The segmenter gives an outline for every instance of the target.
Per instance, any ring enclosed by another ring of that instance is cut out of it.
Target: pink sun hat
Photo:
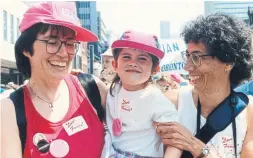
[[[170,73],[171,78],[176,82],[177,82],[179,85],[182,80],[181,76],[177,73]]]
[[[49,2],[45,2],[39,3],[30,7],[25,13],[23,17],[22,21],[20,25],[20,30],[21,34],[23,32],[32,26],[38,23],[50,24],[64,26],[69,28],[75,31],[76,33],[76,40],[79,41],[95,42],[98,41],[98,37],[87,29],[81,27],[80,21],[78,17],[77,16],[77,12],[75,2],[52,1],[51,1]]]
[[[131,30],[129,31],[124,32],[120,39],[113,42],[111,47],[112,49],[119,48],[132,48],[137,49],[142,51],[147,52],[161,59],[164,57],[164,53],[160,48],[157,37],[155,35],[151,35],[135,31]]]

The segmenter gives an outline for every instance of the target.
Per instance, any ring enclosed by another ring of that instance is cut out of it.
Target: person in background
[[[116,73],[115,72],[112,65],[113,58],[112,51],[113,50],[109,49],[107,51],[102,54],[101,53],[102,59],[102,70],[100,75],[100,79],[107,85],[110,86],[110,84],[111,84],[114,77]]]
[[[4,98],[9,97],[9,95],[17,89],[17,85],[14,84],[14,82],[10,82],[5,86],[5,90],[3,92],[1,97]]]
[[[242,92],[246,94],[246,95],[250,95],[253,96],[253,79],[252,79],[248,81],[247,81],[235,88],[235,91],[240,92]]]
[[[168,73],[161,73],[161,75],[160,73],[155,81],[156,83],[163,93],[167,92],[169,90],[178,89],[179,87],[180,80],[176,75]]]

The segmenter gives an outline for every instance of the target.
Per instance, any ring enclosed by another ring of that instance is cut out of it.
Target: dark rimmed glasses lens
[[[58,39],[49,39],[48,41],[47,39],[46,45],[46,49],[48,53],[52,54],[57,53],[61,48],[63,43],[64,45],[65,43],[65,48],[68,54],[75,55],[73,54],[77,53],[78,49],[79,49],[79,45],[80,43],[74,40],[62,41]]]

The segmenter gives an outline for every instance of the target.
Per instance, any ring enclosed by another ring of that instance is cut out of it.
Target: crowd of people
[[[20,86],[18,85],[13,82],[11,82],[7,83],[5,86],[5,84],[1,84],[0,94],[0,98],[8,97],[10,94],[11,93],[15,91],[15,90]]]
[[[86,75],[81,71],[71,70],[72,61],[79,47],[80,42],[94,42],[98,40],[95,34],[80,26],[74,2],[42,2],[33,6],[26,11],[20,25],[20,36],[15,44],[15,56],[18,69],[28,78],[25,84],[1,100],[1,157],[6,158],[84,158],[157,158],[161,157],[170,158],[253,158],[253,107],[252,88],[253,52],[253,32],[243,21],[220,13],[212,14],[206,17],[201,16],[187,24],[181,34],[187,46],[186,50],[181,53],[185,63],[184,69],[189,73],[189,79],[183,78],[180,74],[160,72],[159,65],[164,56],[164,52],[159,48],[158,38],[154,35],[133,30],[126,30],[119,39],[113,42],[110,49],[102,55],[103,61],[103,69],[99,77],[80,78]]]

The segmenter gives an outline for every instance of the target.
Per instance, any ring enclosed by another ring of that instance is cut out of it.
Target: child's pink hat
[[[143,33],[131,30],[129,31],[124,32],[120,39],[113,42],[111,47],[112,49],[119,48],[132,48],[140,50],[151,54],[161,59],[164,57],[164,53],[160,48],[157,37],[154,35],[150,35]]]

